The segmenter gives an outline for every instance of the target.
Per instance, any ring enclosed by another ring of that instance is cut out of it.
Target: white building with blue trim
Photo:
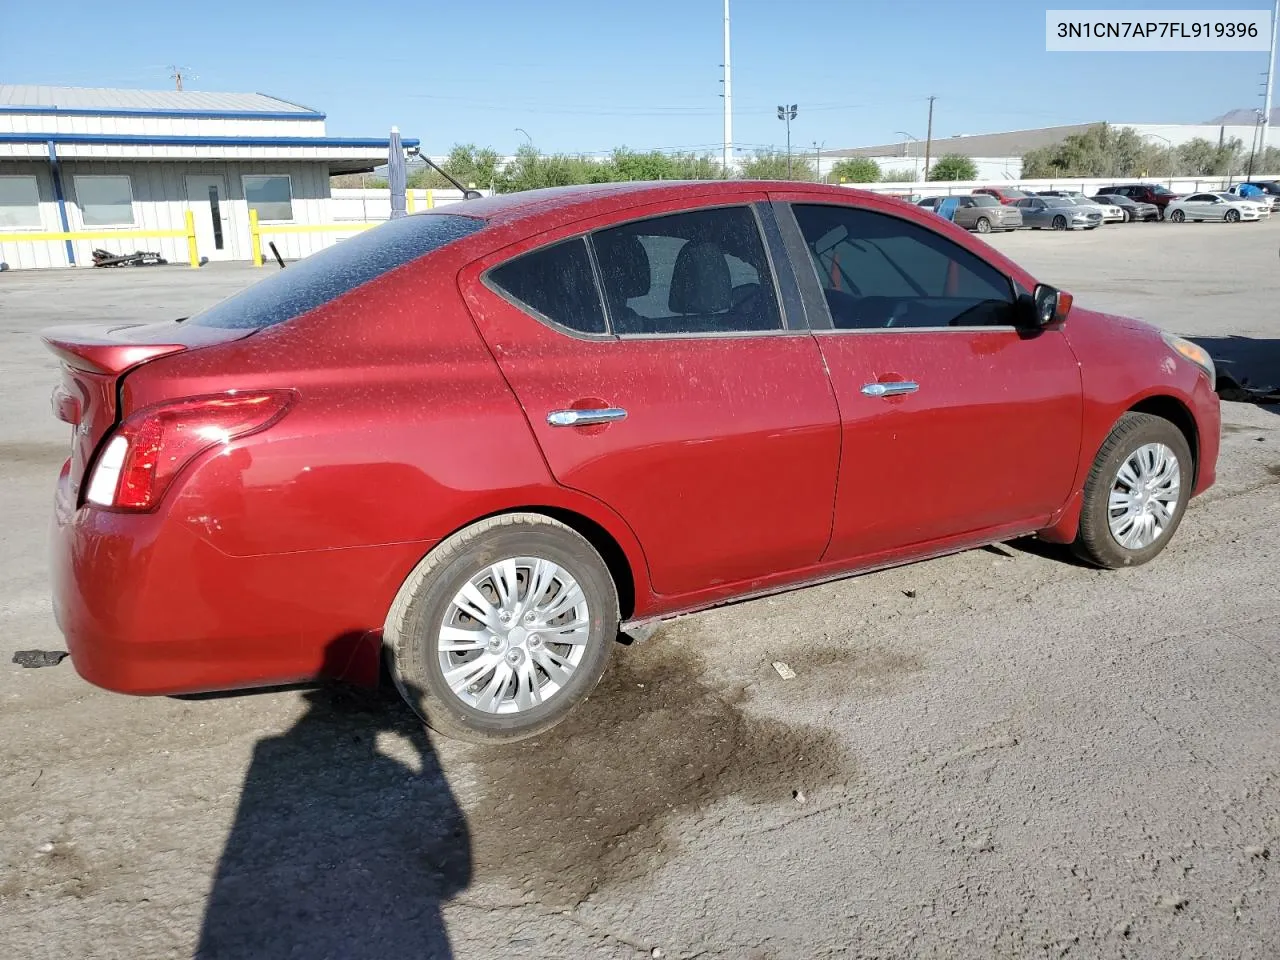
[[[0,260],[13,268],[80,266],[91,263],[94,248],[119,253],[153,249],[172,262],[187,261],[186,236],[140,237],[145,231],[181,233],[191,211],[200,259],[251,260],[250,210],[256,210],[260,224],[298,227],[272,236],[285,258],[301,257],[336,241],[342,234],[303,228],[332,223],[330,175],[369,171],[388,162],[388,138],[329,137],[323,112],[261,94],[0,85]],[[106,233],[90,239],[47,238],[47,234]],[[404,147],[417,147],[418,140],[403,139]]]

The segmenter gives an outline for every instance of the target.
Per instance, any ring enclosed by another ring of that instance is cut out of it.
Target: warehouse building
[[[978,171],[977,181],[1017,180],[1022,176],[1022,155],[1032,150],[1054,145],[1075,134],[1081,134],[1105,121],[988,134],[935,137],[929,147],[932,160],[951,153],[973,159]],[[1131,128],[1157,146],[1176,146],[1194,139],[1204,139],[1216,144],[1238,138],[1247,152],[1257,136],[1251,111],[1236,110],[1204,124],[1159,124],[1107,122],[1114,129]],[[914,138],[905,138],[900,142],[830,151],[825,155],[833,159],[858,157],[874,159],[883,170],[914,170],[917,181],[923,172],[926,143]],[[1280,149],[1280,109],[1276,109],[1266,130],[1266,144]]]
[[[301,257],[338,240],[343,234],[319,227],[332,223],[329,178],[333,174],[366,172],[388,161],[388,138],[327,137],[323,112],[262,94],[252,94],[0,85],[0,260],[15,268],[91,265],[94,248],[120,253],[154,249],[171,262],[188,261],[187,215],[190,211],[200,260],[251,260],[250,211],[264,224],[283,228],[272,236],[285,257]],[[88,238],[47,238],[47,234],[94,234]],[[404,147],[417,147],[417,140],[404,139]]]

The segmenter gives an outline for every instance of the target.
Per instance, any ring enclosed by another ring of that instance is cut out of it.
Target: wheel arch
[[[1174,424],[1184,436],[1191,451],[1194,469],[1193,482],[1198,478],[1200,459],[1200,440],[1198,428],[1194,417],[1189,407],[1181,400],[1173,396],[1165,394],[1156,394],[1144,398],[1132,405],[1124,412],[1144,413],[1162,418]]]

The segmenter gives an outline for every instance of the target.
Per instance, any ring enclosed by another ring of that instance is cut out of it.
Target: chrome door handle
[[[913,381],[896,381],[894,382],[875,382],[862,385],[861,392],[865,395],[873,397],[888,397],[918,392],[919,384]]]
[[[547,421],[549,425],[558,427],[573,426],[582,426],[607,423],[622,420],[627,416],[627,410],[620,408],[612,407],[597,409],[574,409],[554,411],[548,414]]]

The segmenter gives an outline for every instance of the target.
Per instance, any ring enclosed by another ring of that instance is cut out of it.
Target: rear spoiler
[[[182,351],[187,347],[179,343],[158,344],[132,342],[112,335],[113,331],[93,324],[50,328],[40,332],[41,339],[60,361],[73,368],[95,374],[117,376],[138,365],[158,357]]]

